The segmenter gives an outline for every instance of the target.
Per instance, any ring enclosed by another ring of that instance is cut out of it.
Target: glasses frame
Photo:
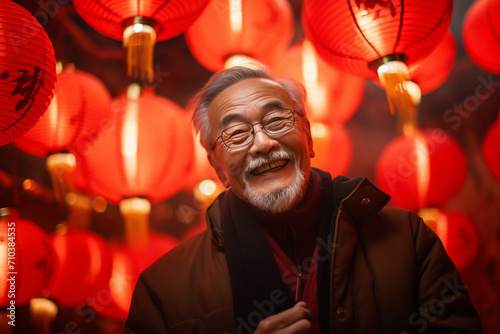
[[[260,122],[251,123],[249,122],[241,122],[228,127],[221,131],[221,134],[217,137],[215,142],[211,150],[215,149],[218,140],[221,139],[222,143],[229,149],[233,149],[241,147],[248,145],[254,141],[255,135],[255,130],[254,125],[260,124],[262,129],[268,134],[271,135],[279,134],[287,131],[291,129],[295,124],[295,114],[301,115],[297,111],[286,108],[275,110],[265,114],[262,118]],[[225,142],[222,137],[223,132],[233,127],[241,125],[242,124],[249,124],[252,128],[252,139],[247,143],[235,146],[228,146]],[[291,112],[292,117],[293,121],[292,125],[288,128],[278,132],[269,133],[262,123],[262,120],[266,117],[275,113],[283,110],[287,110]]]

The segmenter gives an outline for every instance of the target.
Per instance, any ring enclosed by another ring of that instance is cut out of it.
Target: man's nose
[[[250,154],[266,153],[270,151],[271,149],[279,146],[279,143],[273,138],[263,129],[261,124],[255,124],[254,127],[254,138],[251,144],[250,150]]]

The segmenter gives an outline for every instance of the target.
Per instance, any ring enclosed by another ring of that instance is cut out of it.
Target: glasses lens
[[[294,117],[292,111],[288,109],[278,110],[270,113],[264,116],[262,120],[263,127],[265,128],[267,132],[272,133],[279,133],[287,130],[294,126]]]
[[[252,139],[252,126],[248,123],[241,123],[229,127],[222,132],[222,139],[225,144],[230,148],[244,145],[249,143]]]

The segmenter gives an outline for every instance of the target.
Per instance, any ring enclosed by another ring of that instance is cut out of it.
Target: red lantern
[[[226,67],[226,63],[231,56],[242,55],[269,65],[276,61],[279,56],[283,55],[289,46],[293,35],[293,13],[288,0],[254,0],[250,1],[211,1],[203,13],[186,32],[186,38],[188,46],[194,56],[203,66],[211,71],[216,72]]]
[[[90,305],[102,316],[124,322],[128,314],[133,292],[139,276],[142,272],[161,256],[173,248],[178,244],[178,240],[168,235],[151,233],[146,247],[141,247],[117,246],[113,251],[113,264],[112,275],[110,279],[108,289],[109,295],[102,298],[99,305],[97,299]]]
[[[485,163],[492,175],[500,182],[500,153],[499,149],[500,145],[500,127],[498,119],[489,129],[484,139],[482,148],[482,152]]]
[[[422,94],[426,94],[436,89],[444,83],[451,72],[455,61],[457,49],[455,36],[451,30],[448,30],[446,34],[442,40],[433,51],[429,55],[412,66],[409,67],[410,79],[419,86]]]
[[[193,138],[188,118],[181,108],[168,99],[146,92],[136,98],[121,97],[114,100],[112,104],[113,114],[112,126],[99,143],[75,166],[75,188],[92,195],[100,195],[110,202],[117,204],[124,198],[133,197],[145,197],[153,203],[164,200],[180,191],[185,185],[186,177],[190,170],[193,156]]]
[[[414,64],[432,51],[442,39],[451,21],[453,0],[436,0],[406,1],[398,0],[380,1],[358,0],[337,1],[305,0],[302,9],[302,21],[306,35],[311,41],[320,55],[329,63],[338,68],[366,78],[374,79],[378,76],[385,89],[391,113],[397,113],[399,117],[400,131],[409,135],[407,124],[414,124],[416,119],[416,101],[413,92],[409,91],[407,83],[410,79],[408,67]]]
[[[457,142],[450,136],[440,129],[421,131],[412,136],[400,136],[391,141],[381,153],[376,164],[376,182],[378,186],[392,197],[391,202],[395,205],[406,209],[415,210],[432,207],[441,207],[458,192],[464,183],[467,169],[465,154]]]
[[[350,119],[360,105],[364,93],[365,83],[363,79],[335,69],[318,56],[312,45],[309,41],[304,40],[292,46],[274,67],[276,74],[281,77],[292,78],[303,84],[307,92],[307,104],[306,108],[310,119],[314,121],[326,123],[343,123]]]
[[[106,87],[98,78],[88,73],[79,70],[75,70],[73,66],[68,66],[58,74],[55,95],[47,111],[34,128],[14,142],[20,149],[30,154],[42,157],[62,151],[69,151],[78,156],[86,153],[94,142],[107,130],[111,117],[111,97]]]
[[[320,123],[313,122],[311,125],[311,132],[313,140],[313,144],[315,155],[311,162],[312,167],[318,168],[328,172],[334,177],[346,173],[348,170],[352,161],[352,150],[353,152],[352,142],[348,132],[342,125],[334,125],[330,126]]]
[[[499,41],[500,31],[500,23],[498,19],[498,14],[500,11],[500,2],[493,0],[476,0],[470,7],[464,19],[462,28],[463,32],[463,41],[465,50],[471,59],[481,68],[492,73],[500,74],[500,64],[498,60],[500,57],[500,45]]]
[[[148,77],[151,83],[154,77],[152,65],[153,59],[153,49],[155,42],[169,39],[183,33],[201,13],[209,0],[172,0],[168,1],[160,0],[103,0],[99,1],[73,0],[72,2],[79,15],[92,27],[97,31],[111,38],[124,41],[124,46],[128,47],[128,74],[136,79]]]
[[[435,0],[403,1],[399,0],[381,1],[356,0],[340,1],[304,0],[302,11],[302,19],[306,35],[314,45],[321,56],[329,63],[339,68],[367,78],[376,78],[376,68],[388,59],[403,60],[409,66],[431,52],[437,45],[444,35],[448,27],[452,16],[453,0]]]
[[[42,27],[32,14],[14,2],[8,1],[3,1],[0,6],[0,44],[2,45],[0,55],[0,145],[5,145],[21,135],[31,129],[47,109],[52,98],[54,86],[56,79],[56,65],[54,52],[51,42]]]
[[[425,214],[424,210],[423,218],[425,223],[436,233],[441,240],[449,256],[459,270],[462,270],[469,266],[476,256],[479,248],[479,232],[475,224],[468,215],[458,211],[444,210],[437,210],[430,215]]]
[[[43,290],[48,284],[54,272],[54,268],[56,259],[49,236],[42,228],[30,221],[16,217],[3,217],[0,221],[0,307],[6,307],[10,305],[11,300],[15,300],[16,307],[29,304],[30,299],[41,296]],[[15,297],[11,294],[14,293]]]
[[[52,241],[58,260],[58,266],[50,286],[48,289],[49,297],[54,300],[61,306],[70,308],[76,307],[90,296],[95,295],[98,291],[107,287],[107,283],[111,275],[112,257],[111,251],[103,238],[93,232],[72,228],[56,232],[52,236]]]

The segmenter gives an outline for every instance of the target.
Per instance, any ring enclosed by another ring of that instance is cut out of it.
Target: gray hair
[[[194,111],[192,120],[197,136],[199,133],[200,143],[208,153],[212,148],[210,141],[210,125],[208,113],[208,107],[215,97],[230,86],[245,79],[254,78],[262,78],[274,81],[280,85],[287,93],[293,102],[295,110],[306,119],[307,131],[309,131],[309,124],[305,112],[305,106],[306,94],[304,86],[297,81],[290,79],[275,79],[269,70],[263,66],[259,69],[240,66],[235,66],[213,74],[206,84],[194,95],[190,102],[191,107]]]

